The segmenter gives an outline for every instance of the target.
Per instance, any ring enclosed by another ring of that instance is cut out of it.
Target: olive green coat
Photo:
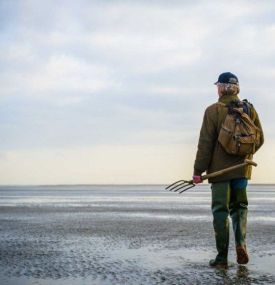
[[[245,158],[252,159],[252,155],[246,157],[234,156],[225,152],[217,140],[220,129],[228,111],[226,107],[217,102],[209,106],[205,111],[199,139],[197,152],[194,167],[194,175],[201,175],[205,171],[211,173],[243,162]],[[210,179],[209,178],[209,183],[225,181],[232,179],[245,177],[250,180],[251,176],[252,166],[247,166],[223,175]],[[227,104],[234,100],[239,100],[237,95],[225,95],[219,98],[219,102]],[[251,113],[251,117],[256,125],[262,130],[261,124],[257,113],[253,106]],[[262,135],[260,147],[264,141],[264,136]]]

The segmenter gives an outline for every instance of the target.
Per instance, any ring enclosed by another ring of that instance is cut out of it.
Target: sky
[[[273,150],[275,139],[274,109],[275,105],[275,9],[274,0],[256,1],[251,0],[227,1],[186,0],[154,1],[85,0],[13,1],[0,0],[0,174],[0,184],[124,184],[169,183],[182,178],[191,179],[198,139],[204,111],[207,106],[217,101],[217,91],[214,83],[222,72],[231,71],[239,77],[241,99],[247,98],[256,108],[261,120],[265,134],[265,144],[254,157],[259,166],[253,170],[253,183],[275,183],[275,154]]]

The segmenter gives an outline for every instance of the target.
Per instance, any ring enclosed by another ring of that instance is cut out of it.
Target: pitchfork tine
[[[175,187],[172,188],[173,191],[176,192],[181,189],[181,188],[186,187],[189,185],[190,185],[186,180],[185,182],[180,184]]]
[[[184,181],[176,184],[172,187],[169,187],[171,188],[167,190],[171,191],[175,191],[175,189],[179,188],[177,187],[181,187],[185,185],[186,185],[186,181],[185,180],[181,180]]]
[[[193,185],[193,180],[188,180],[190,181],[184,180],[180,180],[178,181],[177,181],[170,185],[165,188],[167,190],[176,192],[181,189],[185,187],[188,187],[189,185]]]
[[[175,192],[177,192],[182,189],[187,189],[183,191],[189,190],[188,189],[193,187],[193,185],[195,186],[192,181],[185,181],[187,182],[183,184],[178,186],[174,191]]]
[[[186,191],[191,188],[195,187],[197,185],[193,184],[188,187],[179,192],[179,194],[180,194]]]
[[[179,183],[180,182],[181,182],[180,185],[183,181],[185,184],[185,180],[181,180],[177,181],[167,186],[165,189],[168,190],[168,188],[170,188]],[[170,189],[170,191],[171,191],[171,190]]]

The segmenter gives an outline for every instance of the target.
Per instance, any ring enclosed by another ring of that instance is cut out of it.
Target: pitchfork
[[[247,159],[245,159],[243,163],[226,168],[206,175],[201,176],[202,180],[204,180],[222,175],[233,170],[243,167],[247,165],[257,166],[257,163]],[[189,189],[197,185],[192,181],[194,180],[180,180],[171,184],[165,188],[167,190],[177,192],[180,194]],[[179,192],[177,191],[182,190]]]

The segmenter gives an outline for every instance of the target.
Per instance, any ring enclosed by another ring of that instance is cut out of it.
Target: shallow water
[[[91,185],[77,186],[48,186],[0,187],[0,270],[1,284],[63,284],[207,284],[275,284],[274,266],[275,262],[275,187],[271,185],[250,185],[248,191],[249,198],[248,243],[251,262],[246,266],[238,266],[235,261],[234,244],[231,233],[230,252],[230,266],[228,270],[216,270],[208,267],[208,259],[215,257],[215,247],[210,206],[210,190],[208,185],[200,185],[180,195],[165,191],[163,185],[147,186],[126,185],[118,186]]]

